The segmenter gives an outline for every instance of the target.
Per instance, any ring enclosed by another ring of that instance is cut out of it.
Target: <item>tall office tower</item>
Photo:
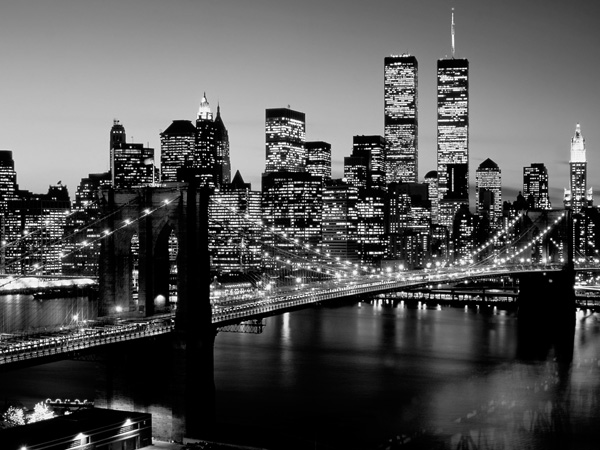
[[[265,173],[280,172],[304,172],[306,167],[305,132],[305,114],[288,108],[266,109],[266,121],[265,125],[266,139],[266,162]]]
[[[377,264],[385,257],[387,242],[385,228],[385,192],[380,189],[365,189],[359,192],[359,197],[356,205],[357,215],[357,239],[360,261]]]
[[[577,123],[575,134],[571,141],[570,162],[570,192],[566,192],[565,199],[565,206],[571,208],[574,213],[578,213],[584,208],[588,206],[587,195],[587,167],[585,141],[581,132],[580,124]],[[570,203],[568,200],[570,196]]]
[[[99,228],[99,220],[102,216],[102,207],[99,195],[100,188],[112,186],[110,171],[105,173],[91,174],[81,180],[76,192],[75,199],[72,206],[71,214],[67,216],[65,224],[65,234],[68,238],[64,245],[64,255],[62,259],[62,275],[91,276],[97,276],[99,268],[100,240],[103,231]],[[85,241],[88,245],[82,245]]]
[[[531,166],[523,168],[523,196],[528,203],[530,208],[535,209],[551,209],[551,204],[549,196],[549,181],[547,169],[543,163],[532,163]]]
[[[347,157],[344,157],[344,178],[347,183],[359,189],[367,189],[368,171],[369,164],[368,159],[363,156],[351,156]]]
[[[191,166],[195,149],[196,129],[192,122],[187,120],[174,120],[170,126],[160,134],[161,142],[161,178],[163,182],[170,182],[183,181],[178,175],[179,170]]]
[[[18,188],[16,181],[16,173],[14,167],[14,161],[12,155],[12,151],[6,150],[0,150],[0,222],[2,214],[6,212],[7,208],[7,202],[16,199],[16,192]]]
[[[481,216],[486,212],[493,229],[499,224],[502,213],[502,194],[501,171],[497,164],[488,158],[480,164],[476,172],[476,214]]]
[[[373,188],[385,189],[386,185],[385,166],[384,153],[385,155],[385,140],[382,136],[376,135],[360,135],[353,137],[352,157],[360,157],[364,158],[367,164],[367,172],[366,187]]]
[[[262,205],[263,219],[268,228],[272,228],[280,233],[286,233],[290,239],[298,239],[303,243],[314,245],[320,245],[322,204],[322,179],[305,172],[273,172],[262,174]],[[270,240],[269,235],[265,239]],[[288,241],[289,246],[293,245]]]
[[[322,230],[322,252],[332,257],[345,261],[358,262],[359,260],[357,237],[357,213],[356,206],[358,199],[358,188],[340,179],[326,181],[323,191]]]
[[[110,161],[110,169],[112,184],[115,185],[115,150],[122,148],[122,146],[126,144],[126,136],[124,127],[119,120],[115,119],[113,121],[113,125],[110,132],[110,151],[109,155]]]
[[[18,199],[8,203],[8,233],[12,240],[20,238],[16,244],[7,248],[7,259],[6,271],[11,273],[26,274],[61,274],[62,265],[61,260],[64,250],[61,239],[64,235],[67,215],[70,210],[71,206],[67,187],[59,183],[55,186],[50,186],[47,194],[33,194],[27,191],[18,191]],[[12,265],[7,260],[12,260]]]
[[[228,131],[223,122],[220,112],[220,105],[217,105],[217,114],[214,121],[215,129],[216,159],[216,180],[217,186],[231,183],[230,148]]]
[[[5,273],[6,247],[8,243],[7,232],[8,203],[17,199],[17,191],[18,187],[16,181],[16,172],[14,169],[14,161],[12,155],[12,151],[6,150],[0,150],[0,273]]]
[[[305,142],[306,156],[306,171],[310,173],[311,175],[320,177],[325,181],[331,179],[331,144],[321,141],[311,141],[309,142]]]
[[[214,188],[217,184],[217,161],[216,128],[210,106],[205,94],[202,98],[196,120],[196,134],[194,158],[193,157],[192,166],[194,170],[194,176],[199,179],[199,185]]]
[[[261,223],[261,193],[257,191],[252,191],[250,183],[245,183],[239,171],[237,171],[231,183],[224,184],[211,195],[209,207],[209,248],[211,255],[211,267],[220,274],[245,273],[255,270],[259,270],[261,263],[262,228]]]
[[[437,171],[430,171],[424,176],[424,181],[428,186],[428,198],[430,202],[431,206],[431,224],[437,224],[438,222],[439,197],[438,190]]]
[[[438,187],[440,200],[438,220],[440,224],[451,227],[453,222],[453,218],[460,205],[464,203],[468,204],[468,189],[469,173],[468,169],[469,157],[469,82],[468,78],[469,68],[468,59],[455,59],[454,32],[454,16],[452,12],[452,57],[438,60],[437,67],[437,163]]]
[[[418,63],[414,56],[404,54],[399,56],[393,55],[385,58],[384,63],[384,133],[386,149],[385,164],[386,182],[416,182],[418,175],[418,116],[417,112],[418,102],[417,86],[418,82]]]

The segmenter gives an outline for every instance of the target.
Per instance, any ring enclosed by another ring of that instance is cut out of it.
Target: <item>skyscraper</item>
[[[320,177],[325,181],[331,179],[331,144],[321,141],[312,141],[308,142],[305,142],[306,154],[306,169],[311,175]]]
[[[418,175],[418,116],[417,112],[418,100],[417,88],[418,84],[418,64],[415,57],[407,54],[399,55],[393,55],[385,58],[384,63],[384,134],[386,149],[385,166],[386,182],[416,182]]]
[[[191,166],[194,155],[196,130],[195,126],[188,120],[174,120],[170,126],[160,134],[161,142],[161,181],[168,182],[182,181],[178,176],[178,170]]]
[[[214,120],[215,130],[216,160],[216,182],[218,186],[230,183],[231,179],[230,150],[229,138],[228,131],[223,122],[220,111],[220,105],[217,105],[217,113]]]
[[[438,190],[440,198],[439,215],[439,223],[449,227],[453,224],[453,217],[461,204],[468,203],[469,159],[469,63],[467,59],[458,59],[454,57],[455,52],[454,43],[454,16],[452,13],[452,57],[438,60],[437,69],[437,160]]]
[[[217,158],[216,133],[216,129],[209,103],[204,93],[202,98],[196,120],[196,132],[195,151],[192,166],[195,170],[194,175],[199,178],[199,182],[201,186],[215,187],[217,184],[216,166]]]
[[[532,163],[531,166],[523,168],[523,195],[531,208],[538,209],[551,209],[551,205],[549,197],[549,182],[547,169],[543,163]]]
[[[571,140],[570,163],[570,205],[566,203],[566,207],[570,206],[574,213],[578,213],[588,205],[587,198],[587,167],[585,141],[581,132],[580,124],[577,122],[575,134]]]
[[[305,114],[288,108],[266,109],[266,121],[265,125],[266,137],[266,162],[265,173],[280,172],[304,172],[306,165],[305,134]]]
[[[154,149],[146,147],[141,143],[127,143],[124,126],[119,121],[115,119],[110,134],[110,160],[111,178],[113,186],[117,188],[126,188],[137,187],[151,184],[156,181],[155,178],[158,173],[154,165]]]
[[[384,169],[385,163],[384,159],[385,149],[385,139],[379,135],[358,135],[353,137],[352,157],[364,157],[367,164],[367,187],[374,188],[384,189],[387,183]]]
[[[481,216],[485,212],[487,213],[491,224],[495,227],[502,215],[502,194],[501,171],[497,164],[488,158],[480,164],[476,172],[476,214]]]
[[[7,212],[7,202],[17,198],[16,193],[17,188],[16,177],[16,173],[14,167],[14,161],[12,155],[12,151],[6,150],[0,150],[0,216]]]

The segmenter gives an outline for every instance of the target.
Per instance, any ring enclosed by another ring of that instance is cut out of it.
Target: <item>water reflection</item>
[[[565,342],[535,349],[519,331],[515,315],[509,311],[448,308],[414,309],[378,302],[293,312],[283,328],[281,317],[270,318],[264,334],[243,343],[234,333],[217,335],[215,356],[218,421],[251,424],[262,430],[307,439],[326,448],[449,448],[511,449],[594,448],[600,434],[594,427],[600,417],[598,405],[600,348],[598,320],[594,314],[578,322],[571,343],[575,351],[564,353]],[[256,357],[254,367],[240,370],[231,355],[242,350]],[[287,355],[275,365],[268,365],[269,353]],[[255,405],[254,414],[246,414],[243,405]],[[285,350],[280,337],[282,328],[287,332]],[[253,381],[251,390],[238,389],[249,380]]]

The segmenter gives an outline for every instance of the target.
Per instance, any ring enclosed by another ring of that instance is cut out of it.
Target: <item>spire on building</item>
[[[208,100],[207,100],[205,92],[204,91],[200,106],[198,111],[198,115],[197,119],[204,120],[211,120],[214,118],[213,117]]]
[[[452,58],[456,57],[455,56],[455,32],[454,13],[454,8],[452,8],[451,23],[451,30],[452,50]]]
[[[575,133],[571,141],[571,158],[570,162],[586,162],[585,140],[581,132],[581,128],[579,123],[577,123]]]

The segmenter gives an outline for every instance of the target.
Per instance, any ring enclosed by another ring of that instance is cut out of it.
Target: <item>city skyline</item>
[[[78,182],[88,174],[109,170],[109,129],[116,118],[127,128],[127,141],[145,143],[159,152],[160,134],[175,120],[193,120],[204,91],[214,112],[218,104],[230,136],[232,172],[238,170],[254,189],[260,189],[260,176],[265,169],[264,110],[289,106],[306,114],[306,140],[331,143],[334,178],[343,176],[343,158],[351,153],[354,135],[383,135],[383,79],[384,57],[408,52],[419,60],[419,181],[436,166],[436,63],[451,54],[450,9],[455,7],[456,57],[470,60],[470,182],[473,187],[476,166],[489,157],[502,169],[503,200],[513,200],[522,185],[522,168],[536,162],[548,166],[551,204],[561,208],[563,189],[569,187],[570,142],[578,122],[587,142],[588,187],[598,188],[597,151],[600,133],[595,126],[600,95],[594,87],[598,63],[593,57],[600,35],[593,31],[593,19],[600,8],[589,0],[575,6],[543,2],[505,2],[501,5],[484,5],[474,1],[374,2],[369,5],[354,5],[278,2],[177,2],[167,5],[159,1],[85,2],[62,0],[53,2],[8,2],[0,19],[5,69],[0,149],[12,150],[20,188],[43,193],[60,179],[73,197]]]

